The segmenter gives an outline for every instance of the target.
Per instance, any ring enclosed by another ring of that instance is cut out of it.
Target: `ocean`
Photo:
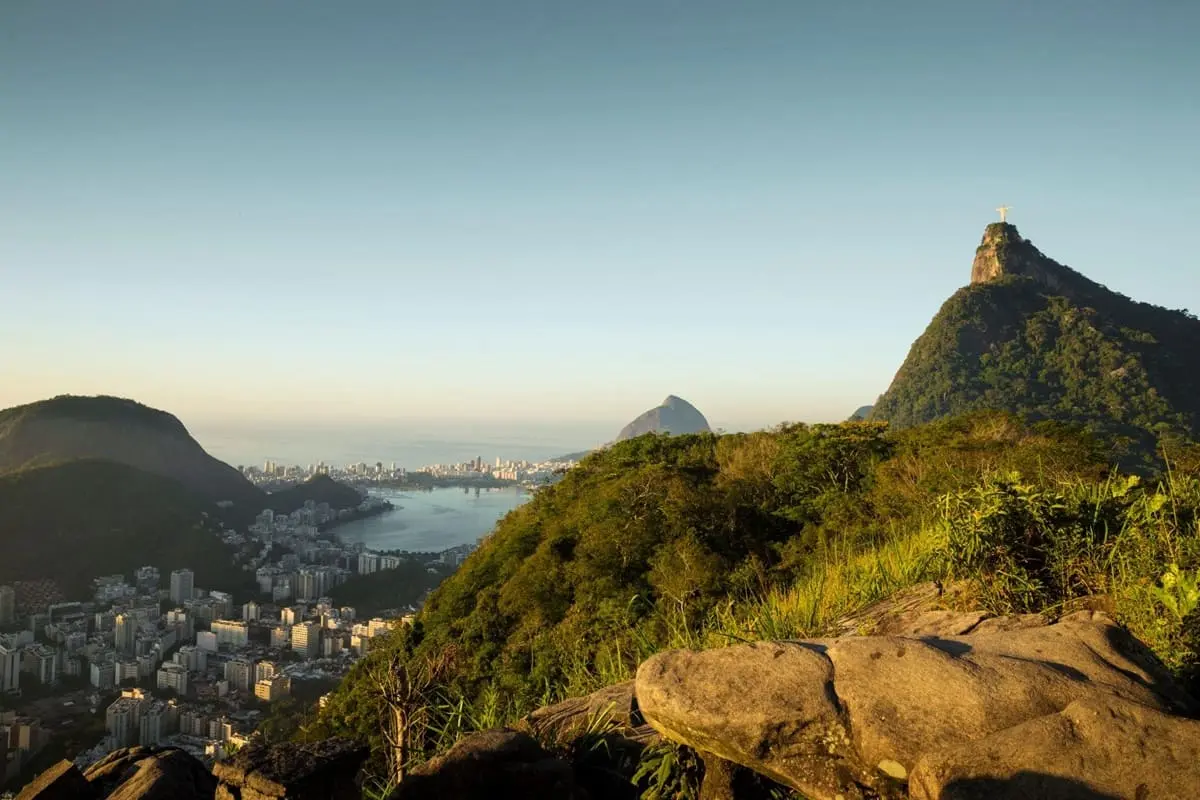
[[[385,428],[373,429],[335,429],[317,426],[293,427],[200,425],[191,427],[191,433],[210,454],[234,466],[261,465],[268,460],[287,465],[306,465],[321,462],[338,466],[363,462],[392,464],[412,470],[431,464],[461,463],[481,457],[489,464],[497,459],[538,461],[597,447],[612,437],[608,426],[505,427],[491,430],[479,424],[464,424],[456,431]]]

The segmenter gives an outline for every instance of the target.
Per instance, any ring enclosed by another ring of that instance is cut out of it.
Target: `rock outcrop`
[[[357,780],[358,771],[369,753],[366,748],[350,740],[334,738],[311,744],[286,743],[273,745],[252,743],[236,753],[230,760],[216,764],[212,772],[219,782],[215,796],[217,800],[357,800],[362,795]]]
[[[636,800],[644,786],[633,781],[642,749],[660,736],[697,751],[705,766],[701,800],[753,800],[778,796],[779,783],[813,800],[1126,800],[1163,800],[1196,796],[1200,781],[1200,725],[1197,702],[1177,686],[1151,652],[1099,610],[1076,611],[1053,621],[1031,614],[1000,617],[935,608],[958,590],[930,584],[900,593],[835,626],[845,634],[824,640],[762,642],[696,652],[680,650],[657,654],[641,664],[636,680],[540,709],[512,728],[471,734],[445,753],[413,769],[387,800],[536,798],[540,800]],[[314,744],[250,745],[208,774],[196,760],[174,748],[129,748],[112,754],[83,773],[65,761],[43,774],[20,794],[20,800],[86,799],[359,800],[359,771],[367,750],[350,741],[334,739]]]
[[[1130,798],[1136,800],[1194,797],[1200,790],[1200,722],[1173,716],[1117,697],[1094,697],[1073,702],[1060,712],[1040,717],[972,742],[949,747],[921,759],[910,778],[910,797],[922,800],[975,800],[1024,800],[1037,797]]]
[[[1111,787],[1176,785],[1154,773],[1175,769],[1200,745],[1200,723],[1174,715],[1195,712],[1195,703],[1173,683],[1148,650],[1099,612],[1079,612],[1051,624],[1031,615],[992,620],[982,614],[936,611],[911,618],[887,635],[850,636],[835,640],[757,643],[700,652],[674,651],[654,656],[640,666],[636,683],[637,702],[647,721],[668,738],[759,772],[812,798],[904,797],[912,774],[915,797],[969,797],[971,781],[1014,781],[1019,770]],[[1142,753],[1127,769],[1104,766],[1110,750],[1129,747]],[[1039,760],[1022,757],[1018,748],[1040,736],[1046,748]],[[1075,725],[1076,735],[1066,750],[1051,746],[1055,733]],[[1171,733],[1158,752],[1141,744],[1148,731]],[[1101,711],[1118,720],[1101,743]],[[1200,766],[1181,773],[1200,784]],[[1007,761],[988,754],[1012,753]]]
[[[440,800],[444,798],[459,800],[519,800],[525,798],[544,800],[581,800],[585,796],[577,790],[572,769],[568,763],[551,755],[529,735],[513,730],[501,729],[471,735],[461,741],[445,754],[416,768],[390,796],[387,800]]]
[[[650,433],[663,433],[673,435],[708,432],[712,431],[702,413],[688,402],[671,394],[660,405],[641,414],[621,430],[617,437],[617,442]]]
[[[77,767],[71,761],[62,760],[40,774],[31,782],[23,788],[17,796],[17,800],[78,800],[82,798],[93,798],[97,796]]]
[[[113,752],[87,769],[84,776],[98,796],[110,800],[206,800],[213,797],[218,782],[201,762],[179,748],[134,747]]]
[[[70,762],[64,760],[40,775],[17,796],[22,800],[212,800],[218,782],[201,762],[181,749],[170,747],[132,747],[114,751],[82,772]]]

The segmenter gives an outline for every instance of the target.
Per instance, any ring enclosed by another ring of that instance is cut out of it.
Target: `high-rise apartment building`
[[[230,688],[249,692],[253,686],[255,674],[254,663],[244,659],[235,659],[225,663],[224,678],[229,684]]]
[[[0,692],[6,692],[15,691],[19,686],[19,676],[21,669],[21,657],[19,647],[0,644]]]
[[[260,614],[260,605],[255,601],[251,600],[242,606],[242,619],[246,621],[258,621]]]
[[[260,661],[255,665],[254,682],[256,683],[263,680],[269,679],[274,676],[277,672],[275,664],[269,661]]]
[[[180,569],[172,571],[170,578],[170,597],[173,602],[182,603],[193,598],[194,594],[194,573],[189,569]]]
[[[124,655],[135,655],[138,626],[136,618],[130,614],[120,614],[115,617],[114,630],[114,645],[117,651]]]
[[[320,626],[315,622],[303,622],[291,626],[291,640],[292,650],[298,653],[305,658],[315,658],[319,653]]]
[[[44,685],[52,685],[58,682],[58,655],[57,651],[41,644],[34,644],[24,648],[22,655],[22,670],[33,675],[38,682]]]
[[[112,749],[128,747],[136,743],[140,737],[140,728],[141,714],[147,703],[144,692],[138,688],[121,692],[122,696],[115,700],[106,710],[106,728]]]
[[[153,701],[143,710],[139,724],[139,744],[143,746],[153,746],[158,744],[167,736],[174,732],[177,726],[179,711],[178,706],[172,701],[164,702],[160,700]]]
[[[290,627],[278,626],[272,629],[270,642],[272,648],[278,648],[282,649],[290,647]]]
[[[10,586],[0,586],[0,626],[6,626],[15,623],[15,590]]]
[[[247,646],[248,642],[248,635],[249,631],[247,623],[243,620],[236,620],[223,619],[214,621],[211,625],[211,632],[216,636],[217,646],[228,645],[235,648]]]
[[[91,685],[96,688],[102,690],[107,690],[112,688],[118,682],[116,676],[116,664],[111,662],[107,663],[93,662],[90,665],[89,677]]]
[[[269,703],[282,699],[290,695],[291,681],[287,676],[278,675],[256,682],[254,689],[256,698]]]
[[[157,686],[161,689],[173,689],[181,698],[187,694],[188,686],[188,674],[187,669],[184,665],[172,662],[162,664],[157,673]]]

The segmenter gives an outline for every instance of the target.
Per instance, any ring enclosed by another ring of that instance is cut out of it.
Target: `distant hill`
[[[688,402],[671,394],[658,406],[643,413],[623,428],[617,436],[617,441],[622,441],[650,433],[662,433],[674,435],[712,432],[703,414]]]
[[[1094,430],[1120,434],[1146,444],[1163,435],[1200,436],[1200,320],[1188,313],[1136,302],[1043,255],[1009,223],[988,225],[973,263],[971,284],[950,297],[913,346],[890,386],[876,404],[871,416],[900,428],[980,409],[1007,410],[1034,420],[1051,419],[1085,424]]]
[[[553,460],[560,461],[573,461],[578,462],[595,451],[594,449],[565,454],[557,457]]]
[[[0,476],[0,581],[52,579],[72,598],[88,597],[92,578],[105,574],[130,573],[141,565],[158,566],[165,576],[169,570],[188,566],[196,572],[196,584],[208,588],[238,588],[246,575],[231,565],[231,553],[213,533],[216,509],[210,502],[171,479],[111,461],[77,460],[61,464],[31,467]]]
[[[848,421],[863,421],[869,419],[874,408],[872,405],[866,405],[858,408],[848,419]]]
[[[52,399],[0,411],[0,473],[80,459],[113,461],[176,480],[185,488],[210,501],[230,501],[257,511],[263,508],[264,494],[233,468],[206,453],[176,417],[130,400],[112,397],[61,396]]]
[[[334,509],[356,508],[362,501],[362,496],[355,488],[334,480],[326,475],[317,475],[304,482],[284,490],[270,493],[266,499],[266,507],[281,513],[289,513],[304,506],[305,502],[310,500],[317,504],[326,503]]]

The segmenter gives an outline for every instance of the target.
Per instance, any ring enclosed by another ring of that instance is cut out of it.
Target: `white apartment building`
[[[226,662],[224,669],[224,678],[229,684],[231,689],[235,689],[243,691],[250,691],[254,685],[255,672],[254,663],[244,659],[236,659]]]
[[[188,688],[188,673],[187,668],[180,664],[170,662],[162,665],[157,673],[157,687],[161,689],[172,689],[180,696],[186,696]]]
[[[207,667],[207,651],[197,646],[189,645],[184,645],[173,655],[173,661],[183,666],[190,672],[195,673],[204,672]]]
[[[90,684],[97,689],[104,690],[110,689],[117,684],[116,671],[116,667],[115,663],[101,663],[93,662],[90,666]]]
[[[271,647],[280,649],[289,648],[291,644],[290,631],[290,627],[277,626],[271,630]]]
[[[211,625],[211,632],[215,635],[217,646],[228,645],[234,648],[247,646],[248,642],[248,626],[245,620],[236,620],[223,619],[214,621]]]
[[[132,746],[140,737],[140,724],[142,711],[147,704],[145,694],[139,689],[122,691],[122,696],[113,702],[106,711],[106,729],[112,749]]]
[[[316,622],[302,622],[291,626],[291,640],[292,650],[309,659],[316,657],[319,653],[320,627]]]
[[[44,685],[51,685],[57,682],[58,676],[58,652],[40,644],[35,644],[26,647],[23,651],[22,658],[22,671],[32,674],[36,680]]]

